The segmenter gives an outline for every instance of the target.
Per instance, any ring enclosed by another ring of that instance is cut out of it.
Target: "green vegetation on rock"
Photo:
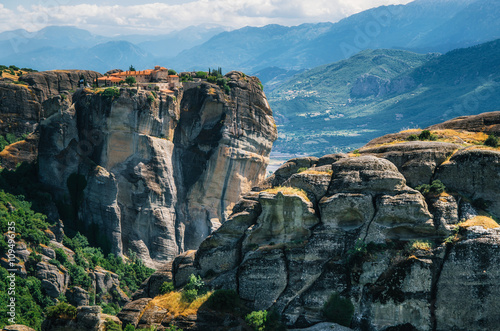
[[[351,301],[347,298],[342,297],[337,293],[335,293],[330,296],[328,300],[325,304],[323,308],[323,314],[327,320],[341,325],[349,327],[351,323],[352,317],[354,313],[354,306]]]

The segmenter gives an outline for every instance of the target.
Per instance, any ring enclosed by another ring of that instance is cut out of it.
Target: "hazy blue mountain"
[[[142,68],[151,68],[155,62],[152,56],[133,44],[125,41],[111,41],[88,48],[83,48],[63,49],[51,47],[45,47],[29,52],[16,53],[0,59],[0,63],[11,64],[15,64],[20,67],[27,67],[34,68],[38,70],[67,69],[81,69],[94,70],[102,73],[115,68],[128,69],[129,65],[134,65],[137,69]]]
[[[39,70],[47,70],[65,68],[75,68],[90,69],[105,72],[114,68],[128,68],[131,63],[138,68],[148,68],[155,64],[168,65],[167,57],[171,57],[186,49],[202,43],[217,34],[229,29],[223,26],[201,25],[160,35],[129,35],[110,37],[95,35],[87,31],[73,27],[61,26],[51,26],[32,33],[22,29],[0,33],[0,63],[11,64],[29,67]]]
[[[289,80],[295,75],[304,71],[304,69],[300,70],[289,70],[277,67],[268,67],[252,73],[260,79],[264,86],[266,92],[269,92],[280,86],[284,83]]]
[[[218,34],[229,30],[229,28],[218,25],[200,25],[196,26],[191,26],[179,31],[175,31],[165,35],[155,36],[150,40],[146,40],[142,37],[143,41],[136,41],[137,45],[154,56],[160,61],[176,56],[182,51],[193,47],[203,43]]]
[[[458,47],[464,47],[488,41],[500,37],[499,15],[500,2],[496,0],[417,0],[406,5],[383,6],[364,11],[346,18],[336,23],[307,24],[291,27],[272,25],[259,28],[245,28],[220,34],[203,44],[180,53],[171,63],[180,69],[204,68],[208,66],[220,66],[227,70],[237,68],[253,73],[269,67],[277,67],[294,70],[313,67],[347,58],[364,49],[391,48],[406,49],[422,53],[433,52],[445,52]]]
[[[451,51],[443,55],[433,54],[423,55],[401,50],[366,50],[348,59],[311,69],[295,76],[289,81],[267,95],[279,127],[280,137],[273,147],[277,152],[304,152],[322,155],[326,153],[357,148],[375,137],[407,128],[423,127],[459,116],[476,114],[500,109],[500,40]]]

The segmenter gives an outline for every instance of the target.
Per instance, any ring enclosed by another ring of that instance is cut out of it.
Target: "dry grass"
[[[155,297],[148,305],[148,309],[154,306],[163,308],[168,310],[170,314],[174,317],[183,316],[196,315],[198,310],[208,299],[213,292],[209,292],[190,303],[185,302],[181,300],[181,293],[174,291],[169,293]]]
[[[414,251],[419,250],[428,251],[432,250],[433,244],[428,241],[416,240],[414,241],[409,243],[408,247],[410,251]]]
[[[400,131],[400,133],[407,133],[416,134],[421,132],[423,130],[421,129],[410,129],[406,130]]]
[[[439,141],[455,143],[462,144],[482,144],[488,137],[488,135],[482,132],[476,132],[460,131],[448,129],[443,130],[436,130],[431,132],[438,136]]]
[[[301,172],[303,174],[309,174],[326,175],[324,174],[328,175],[330,175],[334,172],[332,170],[324,171],[308,170]]]
[[[457,225],[460,227],[465,229],[474,226],[480,226],[484,228],[484,229],[488,229],[499,228],[500,226],[497,222],[490,217],[486,216],[477,216],[473,218],[459,224]]]
[[[276,194],[279,192],[283,194],[284,195],[295,195],[299,196],[303,198],[307,201],[310,201],[305,191],[301,189],[293,187],[285,187],[280,186],[268,189],[267,189],[261,192],[266,192],[272,194]]]

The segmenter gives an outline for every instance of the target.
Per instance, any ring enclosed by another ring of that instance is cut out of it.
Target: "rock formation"
[[[9,81],[0,79],[0,131],[1,135],[11,134],[18,138],[30,134],[29,138],[8,146],[5,150],[0,153],[0,161],[3,167],[13,169],[17,164],[25,161],[31,162],[36,159],[38,151],[38,139],[37,128],[42,120],[70,106],[72,93],[82,85],[87,82],[91,84],[97,78],[103,76],[99,73],[86,70],[69,70],[67,71],[50,71],[25,74],[19,78],[19,84],[15,84]]]
[[[240,195],[263,179],[272,143],[276,138],[276,129],[270,108],[257,80],[237,72],[226,74],[230,90],[228,95],[216,85],[204,82],[187,84],[173,96],[123,88],[115,95],[100,94],[90,90],[79,90],[72,96],[72,103],[47,119],[41,124],[39,159],[41,181],[49,187],[58,201],[73,213],[93,240],[114,253],[120,255],[131,250],[149,265],[159,267],[182,251],[196,248],[207,236],[224,222]],[[51,93],[51,88],[40,92],[43,96]]]
[[[361,155],[331,155],[320,158],[293,159],[286,163],[271,176],[242,197],[225,223],[200,244],[199,250],[182,253],[173,263],[173,282],[179,288],[185,284],[190,274],[199,274],[214,288],[234,289],[251,310],[276,310],[289,328],[305,328],[326,321],[322,311],[325,303],[334,292],[349,299],[355,307],[351,328],[358,330],[473,330],[495,329],[499,325],[497,284],[500,280],[499,262],[500,227],[494,220],[500,217],[498,205],[500,153],[497,149],[463,143],[426,141],[418,142],[395,141],[382,146],[372,144],[360,150]],[[423,194],[408,185],[430,184],[436,178],[446,185],[446,191]],[[137,316],[148,316],[147,297],[126,306],[135,307]],[[143,318],[141,325],[163,325]],[[168,315],[167,311],[155,316],[157,321]],[[195,325],[187,330],[200,330]],[[140,322],[129,320],[135,325]]]

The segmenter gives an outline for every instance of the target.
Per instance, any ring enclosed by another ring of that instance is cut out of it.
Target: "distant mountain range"
[[[217,65],[226,68],[237,68],[252,73],[271,67],[295,70],[314,67],[347,58],[365,49],[395,48],[408,50],[420,53],[437,52],[444,52],[461,47],[465,47],[500,38],[500,2],[496,0],[417,0],[405,5],[383,6],[358,13],[336,23],[306,24],[290,27],[271,25],[259,28],[249,27],[217,35],[205,43],[182,52],[170,62],[176,67],[187,68],[195,64],[200,68]]]
[[[278,125],[280,138],[275,142],[274,151],[286,153],[292,152],[322,155],[329,152],[352,150],[381,135],[402,130],[406,128],[424,127],[459,116],[477,114],[500,109],[500,39],[468,48],[453,50],[443,55],[433,54],[422,55],[402,50],[365,50],[348,59],[315,68],[297,75],[267,95]]]
[[[131,64],[138,68],[149,68],[156,64],[168,65],[164,58],[173,57],[182,51],[204,42],[221,32],[228,31],[228,27],[209,25],[201,25],[199,26],[192,26],[182,30],[160,35],[130,35],[111,37],[106,37],[92,34],[87,31],[73,27],[49,26],[37,32],[31,33],[25,30],[17,30],[0,33],[0,63],[9,65],[14,64],[20,67],[27,67],[39,70],[66,69],[86,69],[98,71],[102,73],[115,68],[127,69]]]
[[[209,67],[222,67],[224,71],[239,70],[265,78],[275,87],[298,71],[345,59],[365,49],[398,48],[420,53],[445,52],[457,48],[471,46],[500,37],[500,2],[496,0],[417,0],[405,5],[383,6],[358,13],[335,23],[304,24],[290,27],[275,25],[260,27],[247,27],[232,31],[228,28],[220,26],[195,26],[166,34],[155,36],[138,35],[110,37],[98,36],[77,28],[51,26],[32,34],[22,30],[0,33],[0,63],[29,67],[40,70],[79,68],[104,72],[118,67],[124,69],[131,64],[139,68],[149,67],[154,64],[160,64],[178,70],[205,70]],[[281,70],[287,70],[285,76]]]

